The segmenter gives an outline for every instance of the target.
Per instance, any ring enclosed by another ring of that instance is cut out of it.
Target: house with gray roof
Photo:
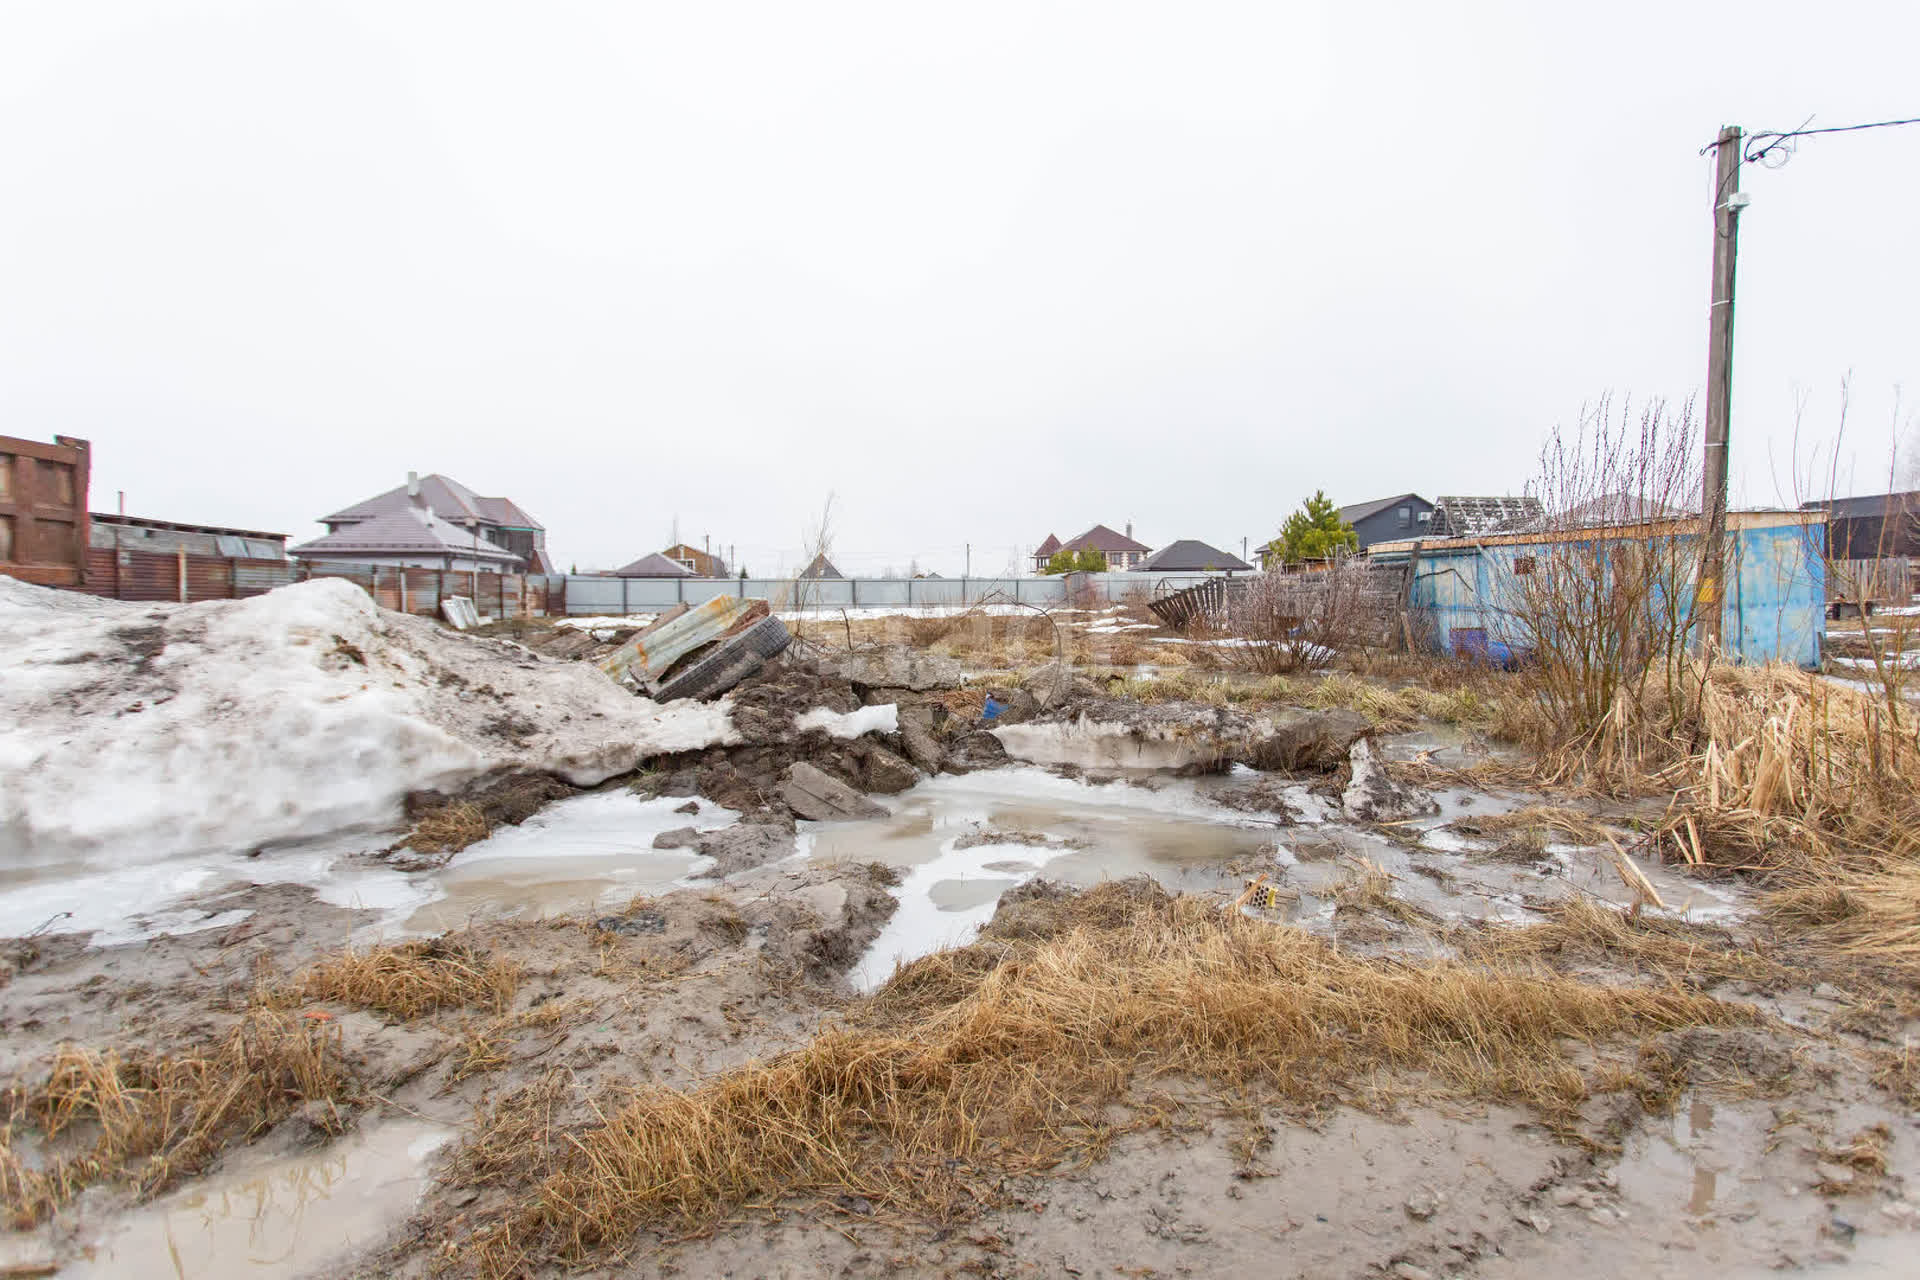
[[[1124,534],[1098,523],[1085,532],[1061,544],[1052,534],[1034,552],[1035,571],[1044,574],[1048,560],[1058,551],[1078,552],[1090,550],[1104,553],[1110,571],[1127,571],[1135,569],[1151,553],[1152,548],[1133,539],[1130,521]]]
[[[665,578],[691,578],[696,576],[693,570],[661,553],[656,552],[642,557],[637,560],[610,572],[608,577],[660,579]]]
[[[1198,540],[1182,538],[1157,551],[1138,564],[1136,572],[1210,572],[1229,573],[1252,570],[1252,566],[1230,552],[1226,552]]]
[[[333,548],[348,545],[330,540],[374,520],[422,509],[435,518],[460,530],[469,550],[476,536],[494,549],[507,552],[514,570],[545,574],[553,572],[546,550],[544,527],[509,498],[482,496],[450,477],[435,473],[422,477],[410,471],[406,483],[319,519],[328,528],[328,536],[289,552],[298,557],[308,548],[328,543],[325,558],[346,559]],[[382,526],[385,536],[417,541],[412,525],[389,523]],[[484,547],[468,558],[478,563],[498,563]],[[420,554],[435,554],[431,547]]]
[[[461,528],[423,507],[410,507],[344,523],[337,531],[288,550],[290,557],[305,561],[336,561],[458,571],[519,572],[525,567],[521,558],[483,536],[477,528]]]
[[[1363,550],[1373,542],[1425,536],[1435,505],[1416,493],[1404,493],[1341,507],[1338,512],[1343,522],[1353,527],[1358,539],[1357,548]]]

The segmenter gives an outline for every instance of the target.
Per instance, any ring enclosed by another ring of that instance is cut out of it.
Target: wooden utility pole
[[[1724,592],[1725,551],[1736,263],[1739,213],[1745,202],[1738,188],[1743,136],[1740,126],[1722,127],[1717,139],[1713,215],[1714,230],[1702,498],[1703,538],[1697,602],[1703,612],[1701,641],[1710,652],[1721,639]]]

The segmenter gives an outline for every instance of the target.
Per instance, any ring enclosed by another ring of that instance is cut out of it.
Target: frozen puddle
[[[184,857],[62,876],[35,869],[0,878],[0,938],[31,933],[91,933],[93,945],[104,946],[231,926],[249,913],[183,906],[223,887],[290,883],[308,885],[329,905],[380,912],[379,918],[358,932],[365,938],[446,931],[477,917],[511,914],[553,915],[586,910],[682,886],[711,860],[683,850],[655,851],[651,843],[662,832],[687,826],[708,830],[732,825],[738,815],[701,799],[692,815],[675,811],[689,802],[681,798],[643,799],[622,789],[577,796],[551,805],[517,827],[506,827],[456,855],[439,870],[403,874],[365,856],[398,838],[392,833],[351,834],[263,852],[257,858],[234,853]]]
[[[898,910],[851,975],[857,986],[868,990],[889,978],[897,966],[945,947],[966,944],[990,917],[1003,893],[1039,875],[1083,887],[1144,872],[1174,891],[1238,890],[1240,881],[1228,864],[1272,861],[1274,823],[1210,803],[1189,781],[1165,779],[1097,784],[1058,777],[1040,769],[1019,767],[958,776],[941,774],[900,795],[890,820],[803,826],[802,851],[814,861],[882,862],[903,872]]]
[[[652,841],[663,832],[690,826],[707,832],[733,825],[739,814],[701,799],[696,814],[676,812],[690,800],[671,796],[646,801],[622,789],[574,797],[551,805],[516,827],[507,827],[456,855],[446,867],[421,877],[431,882],[438,895],[409,914],[404,923],[406,932],[435,933],[460,926],[475,916],[505,914],[562,915],[620,904],[640,893],[655,894],[682,887],[713,860],[684,850],[654,850]]]
[[[266,1280],[307,1275],[378,1240],[413,1211],[423,1192],[434,1153],[454,1134],[451,1129],[419,1121],[392,1121],[345,1137],[319,1150],[274,1159],[235,1155],[221,1172],[124,1215],[82,1258],[60,1269],[59,1276],[85,1280],[140,1276],[167,1276],[182,1280]]]

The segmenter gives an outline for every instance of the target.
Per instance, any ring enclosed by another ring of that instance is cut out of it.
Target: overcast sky
[[[827,494],[837,494],[836,559],[849,574],[894,566],[996,572],[1047,534],[1132,521],[1142,542],[1263,540],[1316,487],[1343,503],[1401,492],[1519,492],[1546,433],[1600,395],[1686,399],[1704,385],[1712,162],[1696,154],[1723,122],[1777,129],[1920,115],[1920,4],[1643,4],[762,4],[0,2],[0,433],[94,441],[94,507],[176,520],[317,534],[314,518],[401,482],[410,468],[514,498],[546,525],[558,563],[610,567],[682,537],[735,545],[756,574],[792,566]],[[1783,169],[1746,172],[1734,407],[1735,502],[1790,500],[1795,409],[1804,401],[1803,456],[1832,441],[1842,378],[1852,375],[1852,490],[1882,484],[1899,388],[1920,409],[1920,126],[1807,139]]]

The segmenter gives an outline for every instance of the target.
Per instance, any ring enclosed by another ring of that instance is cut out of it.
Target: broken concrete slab
[[[867,792],[883,794],[894,794],[908,789],[919,781],[920,775],[913,763],[890,750],[875,743],[867,743],[864,748],[863,779]]]
[[[799,818],[819,821],[862,819],[887,816],[888,811],[849,786],[805,762],[795,762],[789,768],[780,790],[781,798]]]
[[[1352,767],[1352,778],[1342,795],[1342,807],[1347,817],[1355,821],[1390,822],[1431,815],[1439,812],[1439,805],[1428,793],[1393,779],[1373,753],[1368,739],[1362,738],[1353,744],[1349,756]]]
[[[900,726],[900,735],[907,754],[915,766],[930,774],[938,772],[944,765],[946,753],[930,729],[930,718],[903,716]]]
[[[696,828],[690,826],[659,833],[653,839],[652,847],[657,850],[695,848],[699,843],[703,834]]]
[[[964,773],[1001,767],[1009,762],[1008,752],[1000,738],[989,732],[981,731],[969,733],[955,739],[946,753],[944,765],[949,772]]]
[[[1290,772],[1329,772],[1348,759],[1352,746],[1370,730],[1366,716],[1352,710],[1287,708],[1272,718],[1265,727],[1256,722],[1255,737],[1239,761],[1257,769]]]

